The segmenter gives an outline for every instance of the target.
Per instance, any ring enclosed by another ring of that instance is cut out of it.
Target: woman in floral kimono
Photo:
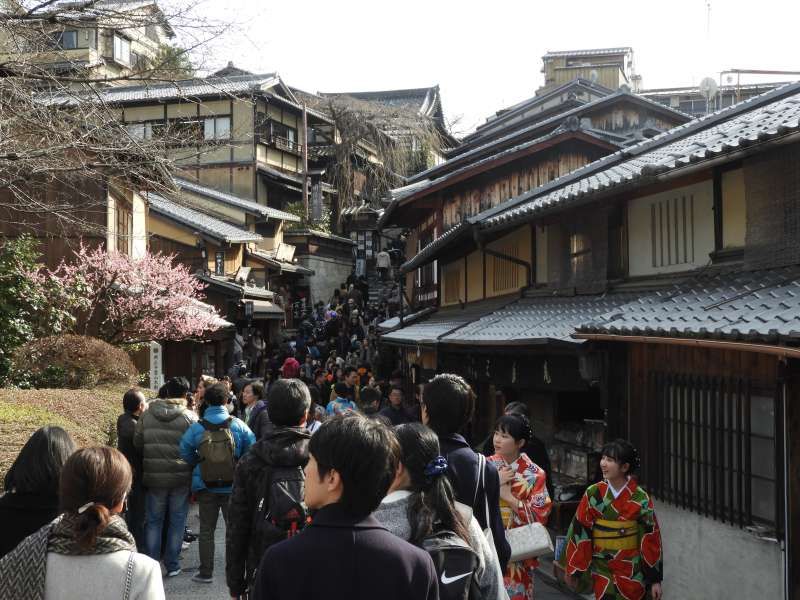
[[[605,480],[588,487],[581,501],[567,534],[565,553],[562,559],[567,583],[572,587],[577,587],[576,575],[591,576],[595,599],[600,600],[643,600],[649,587],[652,600],[660,600],[662,596],[662,547],[659,527],[652,500],[632,475],[638,467],[638,454],[629,441],[618,439],[604,446],[600,465]]]
[[[500,503],[501,515],[506,528],[514,528],[533,522],[546,524],[552,505],[546,486],[546,472],[535,464],[521,450],[533,435],[528,419],[522,415],[514,414],[501,417],[496,424],[493,440],[495,454],[488,459],[498,468],[500,480]],[[537,559],[528,559],[522,561],[509,563],[504,574],[504,581],[510,600],[533,600],[533,573],[538,564]]]

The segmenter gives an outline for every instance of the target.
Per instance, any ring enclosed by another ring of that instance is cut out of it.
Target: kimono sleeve
[[[640,531],[640,544],[641,566],[645,581],[649,584],[661,582],[663,578],[663,564],[662,543],[659,524],[654,509],[652,499],[648,496],[644,503],[639,521]]]
[[[564,558],[564,566],[567,574],[572,575],[587,571],[591,564],[593,552],[592,529],[595,518],[590,506],[589,492],[592,488],[590,487],[583,496],[568,530]]]
[[[528,466],[524,471],[511,485],[512,494],[524,504],[515,510],[519,523],[528,523],[529,519],[528,515],[532,516],[534,522],[546,524],[552,508],[552,503],[546,485],[546,474],[542,469]]]

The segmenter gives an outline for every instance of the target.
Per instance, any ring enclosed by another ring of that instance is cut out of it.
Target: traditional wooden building
[[[664,584],[665,594],[689,598],[767,597],[796,598],[800,592],[798,521],[791,508],[798,500],[796,469],[800,438],[793,400],[799,394],[800,322],[800,216],[796,184],[800,156],[800,84],[790,84],[635,144],[464,220],[421,251],[403,267],[409,273],[435,260],[443,292],[438,310],[414,317],[383,336],[385,342],[403,347],[407,362],[465,374],[481,394],[475,433],[482,436],[501,408],[494,399],[497,388],[530,406],[536,433],[549,444],[558,504],[566,483],[587,484],[602,440],[625,436],[640,448],[643,464],[640,479],[655,498],[670,568]],[[506,295],[496,295],[498,283],[505,285]],[[518,253],[509,249],[516,239]]]

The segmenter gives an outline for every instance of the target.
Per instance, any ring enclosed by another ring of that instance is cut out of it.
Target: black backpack
[[[479,565],[479,558],[477,554],[465,541],[450,530],[438,530],[423,539],[423,548],[431,555],[436,570],[440,600],[479,600],[481,596],[478,584],[477,572]]]
[[[268,467],[268,471],[264,477],[257,498],[253,528],[257,556],[261,557],[268,547],[293,536],[305,527],[308,517],[308,511],[304,501],[304,472],[301,466],[293,467]]]

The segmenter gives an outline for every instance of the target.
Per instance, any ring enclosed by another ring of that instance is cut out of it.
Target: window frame
[[[202,138],[205,142],[224,141],[228,141],[232,139],[232,115],[216,115],[216,116],[203,117]],[[220,135],[218,123],[222,121],[227,121],[227,132],[225,136]],[[209,125],[211,132],[211,136],[209,136]]]
[[[131,55],[132,51],[130,39],[116,32],[113,34],[112,49],[112,59],[119,64],[130,67],[131,65]],[[127,60],[120,56],[121,52],[127,45]]]

